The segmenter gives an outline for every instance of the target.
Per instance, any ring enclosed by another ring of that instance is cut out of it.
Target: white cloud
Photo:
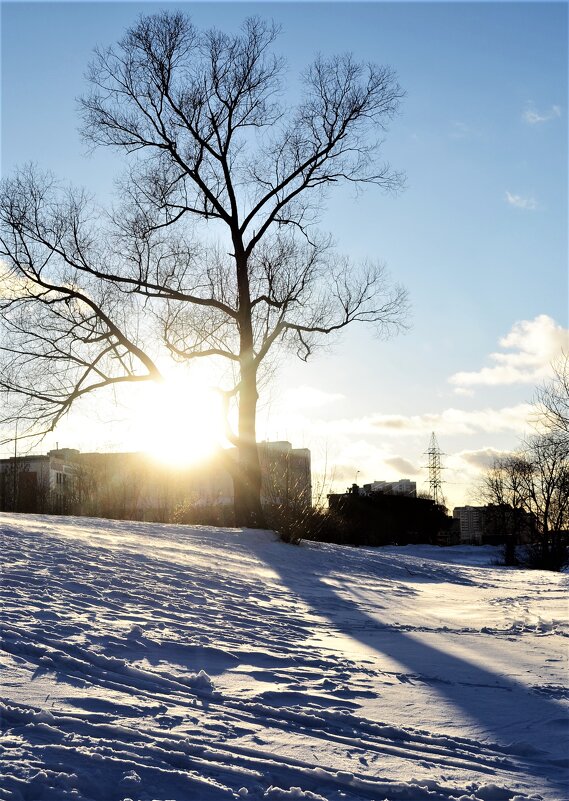
[[[561,115],[561,107],[557,105],[552,105],[549,111],[541,112],[537,111],[535,107],[530,103],[523,112],[522,117],[527,124],[534,125],[544,123],[560,117]]]
[[[9,264],[4,259],[0,259],[0,300],[15,300],[22,297],[35,295],[38,292],[36,284],[16,269],[11,268]]]
[[[489,357],[493,364],[477,371],[456,373],[449,378],[449,382],[457,387],[457,391],[463,394],[463,390],[478,385],[492,386],[522,384],[536,384],[551,375],[551,364],[561,351],[569,348],[569,330],[557,325],[553,319],[547,315],[539,315],[533,320],[526,320],[515,323],[509,333],[499,341],[500,346],[510,352],[493,352]]]
[[[508,204],[517,208],[525,210],[535,210],[537,207],[537,202],[534,198],[530,197],[526,197],[519,195],[513,194],[506,190],[506,200]]]
[[[338,393],[328,393],[313,387],[307,386],[301,386],[293,389],[289,389],[285,394],[284,400],[287,409],[312,409],[321,407],[344,399],[345,395]]]

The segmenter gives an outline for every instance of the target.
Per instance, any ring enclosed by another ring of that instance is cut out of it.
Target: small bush
[[[179,506],[175,509],[172,515],[172,522],[180,524],[203,525],[222,527],[233,527],[235,523],[234,511],[232,505],[217,504],[207,505],[194,504],[187,503]]]
[[[272,506],[265,510],[268,526],[278,533],[280,540],[298,546],[303,539],[341,544],[349,543],[350,537],[349,525],[340,517],[330,512],[315,507],[295,506]]]
[[[503,564],[506,566],[516,566],[520,564],[516,540],[513,536],[508,536],[503,546]]]
[[[536,542],[526,546],[520,554],[519,562],[521,566],[531,569],[538,569],[559,572],[565,568],[569,563],[569,548],[565,542],[561,542],[549,543],[545,545],[541,542]]]

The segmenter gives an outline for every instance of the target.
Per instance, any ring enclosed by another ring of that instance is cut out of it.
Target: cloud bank
[[[487,447],[476,450],[464,450],[455,455],[464,462],[478,470],[483,471],[492,465],[496,459],[510,455],[510,451],[503,451],[497,450],[491,447]]]
[[[489,359],[494,363],[477,371],[456,373],[449,378],[449,382],[456,387],[459,394],[464,394],[464,390],[476,386],[492,386],[520,384],[536,384],[551,375],[551,364],[561,352],[569,347],[569,330],[559,325],[548,315],[539,315],[535,319],[520,321],[515,324],[506,336],[499,340],[499,344],[505,351],[491,353]]]
[[[433,429],[440,435],[468,434],[512,431],[518,433],[525,431],[533,407],[528,403],[521,403],[514,406],[497,409],[488,408],[477,410],[467,410],[451,408],[439,412],[414,415],[376,414],[358,418],[327,421],[316,421],[312,427],[313,433],[332,439],[337,436],[359,437],[366,438],[377,436],[428,436]]]
[[[384,459],[384,463],[398,472],[402,476],[416,475],[420,473],[420,469],[414,465],[408,460],[402,457],[398,456]]]

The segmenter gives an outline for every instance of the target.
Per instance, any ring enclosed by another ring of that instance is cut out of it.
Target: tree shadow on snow
[[[333,628],[357,641],[377,654],[396,661],[403,668],[399,674],[390,666],[388,670],[396,680],[414,685],[428,685],[430,695],[434,691],[466,718],[473,722],[483,745],[493,743],[499,745],[504,754],[511,754],[523,762],[526,772],[565,792],[569,790],[565,771],[566,763],[562,757],[553,760],[539,748],[544,731],[550,730],[553,739],[563,740],[569,731],[565,709],[554,700],[540,694],[505,674],[477,664],[472,639],[462,642],[459,633],[454,634],[454,642],[449,640],[450,632],[441,633],[450,647],[458,645],[462,654],[471,648],[473,659],[436,646],[425,639],[433,636],[428,630],[412,633],[390,626],[368,613],[358,604],[342,596],[326,579],[332,578],[326,552],[308,548],[299,554],[300,559],[291,559],[289,548],[276,543],[270,547],[256,547],[258,557],[274,570],[293,597],[297,597],[316,613],[325,616]],[[434,571],[423,576],[414,574],[401,565],[396,580],[397,585],[437,580]],[[409,719],[409,727],[414,728],[428,725],[428,721]],[[399,586],[399,595],[415,594],[415,588]],[[395,566],[388,554],[388,574]],[[381,593],[382,576],[377,575],[378,593]],[[334,560],[334,582],[337,578],[338,561]],[[358,549],[359,557],[354,562],[365,559],[365,553]],[[366,571],[369,592],[369,581],[375,579]],[[381,610],[381,597],[374,607]],[[438,581],[450,580],[450,573]],[[520,730],[528,734],[520,739]],[[460,579],[459,583],[471,583]],[[441,637],[440,630],[434,636]]]

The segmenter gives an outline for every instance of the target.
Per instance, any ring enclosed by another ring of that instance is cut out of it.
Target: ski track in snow
[[[15,801],[177,801],[231,799],[309,799],[321,801],[568,801],[567,575],[495,568],[496,551],[490,548],[407,548],[353,549],[305,542],[299,549],[278,542],[273,533],[83,519],[0,514],[2,575],[0,799]]]

